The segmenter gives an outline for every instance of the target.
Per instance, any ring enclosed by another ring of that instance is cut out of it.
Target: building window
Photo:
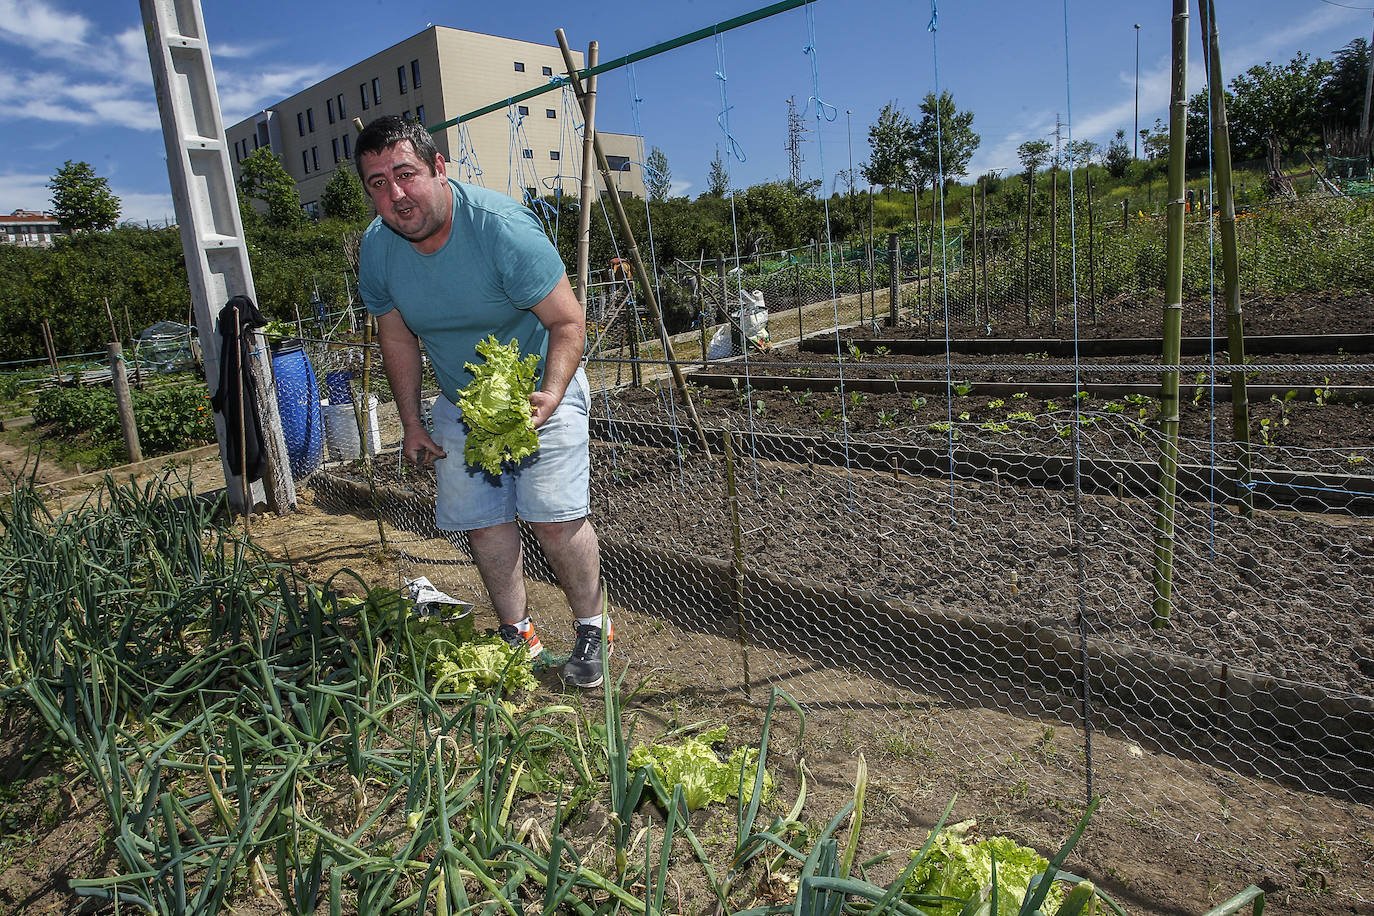
[[[316,128],[313,116],[313,108],[306,108],[306,114],[308,129],[310,132],[314,132]]]
[[[628,157],[620,156],[606,156],[608,166],[611,171],[629,171],[629,165],[630,161]]]
[[[346,118],[346,114],[343,94],[339,93],[336,98],[338,117],[342,119]]]
[[[552,67],[545,66],[541,68],[542,75],[547,77],[553,75]]]
[[[307,151],[302,150],[302,156],[303,170],[307,175],[310,171],[309,164],[309,156]]]
[[[319,171],[318,158],[318,147],[312,146],[311,150],[312,170]]]
[[[514,64],[514,72],[525,72],[525,63],[517,61]]]
[[[380,82],[380,78],[373,78],[371,82],[372,84],[372,94],[374,103],[381,104]]]
[[[411,83],[414,88],[420,88],[421,84],[421,78],[418,58],[411,61],[410,65],[411,73]]]
[[[517,107],[519,115],[523,117],[529,115],[529,110],[528,106],[521,105]]]
[[[408,91],[407,86],[407,78],[406,67],[403,65],[397,68],[397,72],[399,91],[402,95]]]
[[[526,148],[522,150],[522,154],[523,158],[529,159],[533,159],[533,153],[532,149]]]
[[[328,122],[333,125],[336,119],[333,99],[327,99],[326,101]]]
[[[556,151],[550,151],[549,155],[550,161],[559,161],[561,157],[560,152],[555,150]]]
[[[551,119],[556,119],[557,114],[555,109],[546,109],[546,118]]]
[[[304,114],[298,111],[298,127],[299,135],[303,137],[305,134],[305,125]]]
[[[425,110],[423,105],[416,106],[416,120],[422,125],[426,124]]]
[[[339,138],[333,138],[331,142],[332,146],[333,159],[336,166],[340,161],[340,157]]]
[[[538,198],[537,189],[534,187],[526,187],[524,190],[528,200],[537,200]]]
[[[351,159],[350,138],[346,133],[343,137],[343,151],[345,160]]]
[[[360,93],[362,110],[366,111],[369,107],[368,89],[366,83],[360,85]]]
[[[410,120],[411,114],[410,109],[403,110],[402,116],[403,120]]]

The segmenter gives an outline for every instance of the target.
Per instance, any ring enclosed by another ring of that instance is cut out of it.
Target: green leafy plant
[[[990,409],[999,409],[1005,406],[1005,400],[1000,398],[995,398],[987,402],[987,407]]]
[[[458,404],[468,429],[464,458],[469,466],[479,467],[493,475],[501,475],[504,462],[516,462],[536,451],[539,443],[537,433],[533,426],[530,398],[534,391],[535,368],[540,357],[533,353],[521,359],[517,340],[513,339],[507,344],[500,344],[493,335],[475,345],[477,353],[485,359],[481,364],[466,363],[466,367],[475,377],[459,394]]]

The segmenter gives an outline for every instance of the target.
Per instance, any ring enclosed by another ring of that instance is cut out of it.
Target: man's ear
[[[435,173],[436,177],[443,178],[447,178],[446,166],[446,162],[442,154],[436,152],[435,165]]]

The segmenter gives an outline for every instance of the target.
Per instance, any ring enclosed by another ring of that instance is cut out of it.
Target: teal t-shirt
[[[532,212],[504,194],[449,179],[453,195],[453,228],[443,247],[432,254],[423,254],[376,218],[364,233],[360,251],[359,290],[368,311],[377,316],[396,309],[423,343],[444,394],[453,402],[473,378],[463,364],[480,361],[475,344],[493,334],[502,345],[516,338],[521,354],[539,353],[541,376],[548,345],[548,331],[530,309],[544,299],[566,273],[562,260]]]

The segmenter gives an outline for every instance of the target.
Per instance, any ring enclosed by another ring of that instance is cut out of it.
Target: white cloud
[[[318,64],[285,69],[257,70],[235,68],[215,75],[224,124],[229,126],[259,111],[267,104],[273,103],[327,77],[331,71]]]
[[[672,180],[670,184],[668,196],[675,197],[686,196],[693,186],[692,182],[684,180]]]
[[[13,172],[0,174],[0,213],[7,214],[16,209],[43,210],[50,208],[50,191],[46,186],[50,176],[32,173]]]
[[[23,46],[40,53],[66,53],[72,45],[81,45],[93,25],[84,16],[63,12],[54,5],[34,0],[0,0],[0,40]],[[61,48],[51,48],[54,44]]]

